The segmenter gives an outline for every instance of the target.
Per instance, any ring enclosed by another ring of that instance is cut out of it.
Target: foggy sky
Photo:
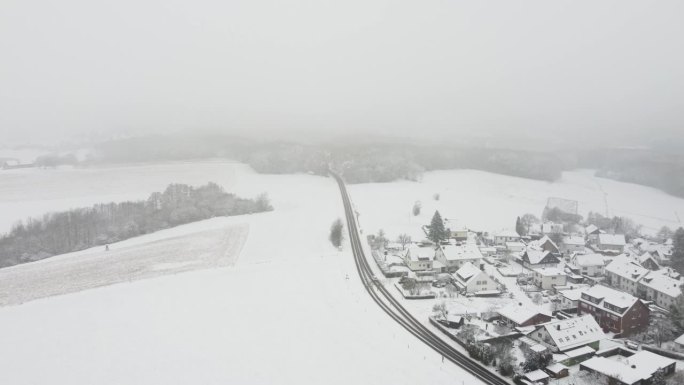
[[[320,136],[344,134],[435,136],[446,139],[530,136],[579,144],[604,139],[637,143],[650,135],[676,135],[684,132],[684,1],[421,1],[359,0],[226,1],[130,0],[104,1],[78,0],[48,1],[1,0],[0,9],[0,142],[53,140],[76,134],[100,137],[116,134],[201,130],[218,130],[284,137],[315,132]]]

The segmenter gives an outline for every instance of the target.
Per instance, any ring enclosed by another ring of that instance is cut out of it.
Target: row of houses
[[[677,302],[678,298],[683,294],[681,288],[684,283],[678,275],[668,268],[655,271],[650,270],[625,257],[613,259],[605,268],[606,283],[623,291],[648,301],[652,301],[658,306],[664,309],[668,309]]]
[[[490,295],[499,293],[499,284],[483,270],[483,255],[475,244],[468,243],[459,245],[446,245],[423,247],[411,245],[404,251],[404,262],[408,268],[415,272],[451,273],[454,285],[462,292],[480,295]]]

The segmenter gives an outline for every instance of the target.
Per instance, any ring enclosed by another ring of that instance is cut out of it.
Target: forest
[[[85,165],[107,163],[187,160],[212,157],[233,159],[248,164],[258,172],[275,174],[306,173],[325,175],[330,166],[342,172],[348,183],[389,182],[400,179],[419,180],[425,171],[456,169],[472,169],[538,180],[553,181],[559,179],[564,171],[582,168],[597,170],[598,176],[657,188],[675,196],[684,197],[684,155],[663,146],[651,149],[632,148],[542,149],[537,150],[475,147],[452,144],[426,144],[415,141],[386,141],[357,139],[310,143],[301,143],[271,140],[264,141],[221,135],[202,136],[146,136],[105,141],[96,145],[93,154],[81,163]],[[74,163],[74,159],[67,156],[45,156],[36,164],[40,166],[51,166]]]
[[[273,209],[267,196],[263,194],[254,199],[241,198],[227,192],[214,182],[198,187],[181,184],[170,184],[164,191],[152,193],[147,200],[100,204],[90,207],[46,214],[41,218],[32,218],[15,225],[8,234],[0,237],[0,268],[43,259],[56,255],[85,249],[90,247],[107,244],[179,225],[220,216],[230,216],[269,211]]]

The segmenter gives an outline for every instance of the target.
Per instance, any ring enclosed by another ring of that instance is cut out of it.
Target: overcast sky
[[[351,0],[337,1],[124,0],[108,1],[74,0],[49,1],[1,0],[0,5],[0,133],[6,141],[53,140],[76,134],[102,135],[189,130],[218,130],[285,136],[315,130],[320,135],[334,135],[348,131],[382,135],[421,136],[439,134],[451,141],[464,134],[470,137],[524,136],[565,137],[577,144],[598,138],[641,140],[649,135],[672,135],[684,132],[684,1],[547,1],[445,1]]]

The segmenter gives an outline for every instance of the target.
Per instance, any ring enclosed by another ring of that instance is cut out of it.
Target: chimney
[[[561,328],[560,325],[556,325],[556,328],[559,332]]]

